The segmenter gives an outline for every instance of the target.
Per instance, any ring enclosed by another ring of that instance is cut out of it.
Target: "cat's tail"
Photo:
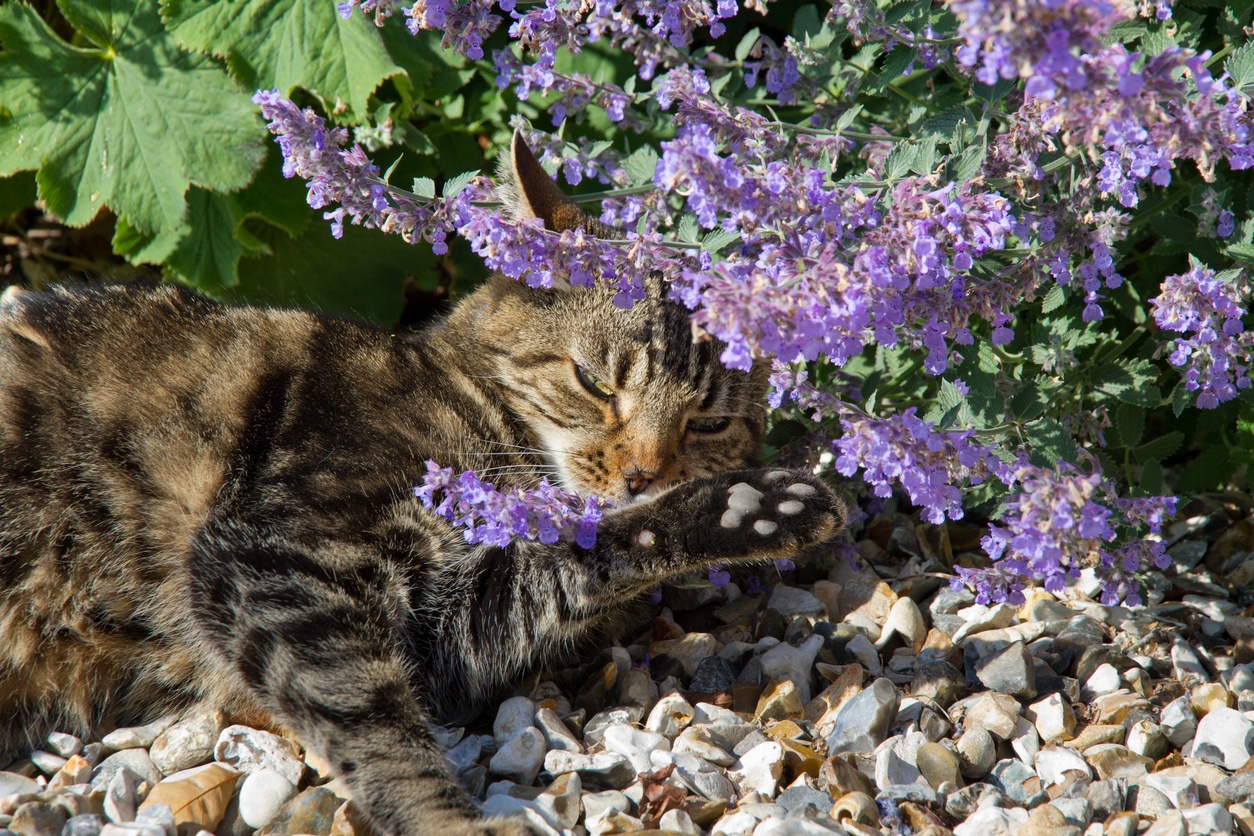
[[[502,160],[498,170],[497,193],[511,215],[518,220],[541,218],[547,229],[557,232],[580,229],[596,238],[619,239],[623,237],[622,231],[605,224],[584,212],[565,195],[539,162],[519,132],[515,130],[507,159]]]

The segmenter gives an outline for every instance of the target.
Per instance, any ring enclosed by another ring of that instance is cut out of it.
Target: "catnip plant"
[[[725,342],[728,368],[772,363],[773,454],[779,461],[858,479],[874,502],[898,494],[930,525],[964,519],[972,509],[989,520],[982,565],[953,567],[955,586],[971,585],[980,603],[1022,602],[1029,581],[1056,592],[1087,569],[1096,575],[1104,604],[1143,602],[1142,572],[1171,565],[1164,525],[1181,502],[1171,493],[1247,478],[1254,414],[1248,317],[1254,226],[1249,200],[1254,47],[1248,42],[1251,5],[1083,0],[844,2],[796,7],[789,33],[766,1],[680,0],[616,3],[348,0],[338,11],[406,28],[475,63],[518,106],[511,124],[570,187],[595,188],[601,219],[624,230],[618,241],[503,219],[490,180],[475,173],[401,187],[341,128],[272,89],[254,97],[283,152],[283,174],[301,178],[338,238],[346,223],[392,232],[441,254],[462,238],[490,269],[540,289],[560,273],[577,285],[609,285],[623,308],[642,298],[644,277],[660,272],[697,327]],[[599,507],[551,490],[499,492],[469,474],[455,475],[434,466],[418,496],[483,541],[563,535],[589,544]],[[1224,461],[1198,449],[1201,439],[1217,437]],[[707,580],[724,585],[731,575],[716,566]]]

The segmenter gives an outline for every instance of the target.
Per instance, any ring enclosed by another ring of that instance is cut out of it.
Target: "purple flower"
[[[1162,343],[1159,350],[1168,352],[1169,363],[1183,370],[1186,389],[1197,394],[1196,406],[1211,409],[1236,397],[1238,391],[1250,386],[1249,370],[1254,358],[1254,333],[1246,330],[1243,321],[1246,311],[1243,302],[1250,297],[1249,281],[1239,274],[1223,278],[1197,263],[1189,272],[1168,277],[1162,282],[1160,295],[1150,300],[1155,323],[1164,330],[1184,333],[1182,337]]]
[[[721,565],[715,564],[707,568],[707,576],[710,584],[716,587],[720,587],[725,586],[730,583],[731,577],[730,572],[723,569]]]
[[[423,484],[414,488],[415,497],[425,506],[462,529],[467,543],[505,547],[516,538],[552,544],[561,539],[574,542],[582,548],[591,548],[596,543],[596,528],[601,519],[603,500],[596,497],[581,498],[551,485],[543,478],[535,488],[527,489],[515,486],[502,491],[479,479],[471,470],[455,475],[451,468],[440,468],[434,461],[428,461]]]

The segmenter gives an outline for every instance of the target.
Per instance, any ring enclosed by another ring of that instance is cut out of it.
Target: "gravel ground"
[[[860,560],[808,566],[752,595],[737,586],[667,589],[652,627],[628,647],[612,647],[580,668],[534,678],[474,727],[443,730],[451,761],[488,815],[525,815],[543,832],[592,835],[636,832],[762,836],[881,833],[972,836],[1012,835],[1254,833],[1254,518],[1248,496],[1226,495],[1195,498],[1168,529],[1172,567],[1150,575],[1146,607],[1134,610],[1097,604],[1093,579],[1083,577],[1057,597],[1032,589],[1024,606],[977,606],[969,592],[952,592],[943,578],[953,564],[972,565],[981,531],[975,527],[922,525],[904,514],[884,513],[867,522],[855,543]],[[291,742],[211,714],[116,731],[93,743],[53,734],[42,750],[0,772],[0,836],[172,836],[206,830],[225,836],[366,833],[343,787]]]

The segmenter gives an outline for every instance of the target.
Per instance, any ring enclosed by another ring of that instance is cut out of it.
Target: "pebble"
[[[525,729],[534,727],[536,710],[533,702],[526,697],[511,697],[500,704],[493,725],[493,735],[498,747],[502,746]]]
[[[782,617],[789,618],[800,615],[821,616],[825,613],[826,609],[821,600],[809,591],[789,585],[780,584],[773,589],[768,599],[767,607],[776,610]]]
[[[623,789],[634,781],[637,774],[630,761],[622,755],[610,752],[602,752],[591,754],[584,754],[560,750],[552,750],[543,756],[543,766],[546,772],[555,775],[572,772],[579,773],[584,784],[601,788]]]
[[[797,647],[784,643],[775,646],[760,657],[763,675],[773,678],[786,678],[794,684],[801,705],[808,703],[811,697],[810,682],[811,673],[817,653],[825,644],[822,636],[815,634],[808,637],[803,644]]]
[[[938,743],[928,741],[920,745],[916,753],[915,762],[919,771],[932,787],[938,789],[943,783],[950,783],[957,787],[962,786],[963,781],[959,756],[951,749]]]
[[[783,773],[784,755],[782,744],[772,741],[759,744],[741,756],[729,774],[743,792],[756,792],[767,797],[774,797]]]
[[[240,786],[238,797],[238,815],[249,827],[256,829],[268,824],[285,804],[297,794],[297,786],[282,773],[268,768],[258,768],[247,774]]]
[[[164,776],[212,761],[220,732],[226,727],[226,715],[220,711],[212,711],[183,718],[170,725],[153,742],[148,753],[153,765]]]
[[[872,752],[887,736],[889,727],[895,718],[900,700],[898,688],[886,678],[879,678],[843,705],[835,720],[835,726],[827,740],[829,752]]]
[[[540,731],[533,726],[527,726],[513,733],[490,759],[488,767],[491,774],[512,780],[520,784],[531,785],[545,761],[546,753],[544,738]]]
[[[1234,770],[1242,768],[1251,757],[1251,739],[1254,735],[1254,723],[1234,709],[1215,706],[1199,722],[1192,744],[1191,756]]]
[[[163,718],[142,726],[119,728],[101,738],[101,742],[106,748],[118,751],[126,749],[139,748],[146,749],[151,746],[158,736],[172,724],[175,718],[172,716]]]
[[[276,772],[294,786],[300,782],[305,766],[300,757],[300,749],[294,742],[267,732],[240,725],[234,725],[222,730],[214,747],[214,760],[231,766],[238,772],[246,775],[262,770]]]
[[[313,787],[305,790],[289,800],[267,824],[257,829],[256,836],[295,836],[295,834],[311,834],[315,836],[324,836],[330,834],[335,817],[343,802],[333,791],[325,787]]]
[[[1063,783],[1069,772],[1077,772],[1088,778],[1092,777],[1092,770],[1081,754],[1069,748],[1051,746],[1041,750],[1036,757],[1035,769],[1043,782],[1048,785]]]
[[[1037,693],[1033,658],[1023,642],[1013,642],[1002,650],[982,658],[975,666],[976,675],[985,688],[1021,699],[1034,698]]]
[[[983,726],[975,725],[966,730],[958,740],[956,746],[960,761],[960,773],[968,779],[978,779],[988,774],[996,761],[996,745],[994,739]]]
[[[655,705],[649,714],[645,726],[649,731],[657,732],[667,738],[673,738],[692,721],[695,712],[693,706],[678,693],[662,697]]]

